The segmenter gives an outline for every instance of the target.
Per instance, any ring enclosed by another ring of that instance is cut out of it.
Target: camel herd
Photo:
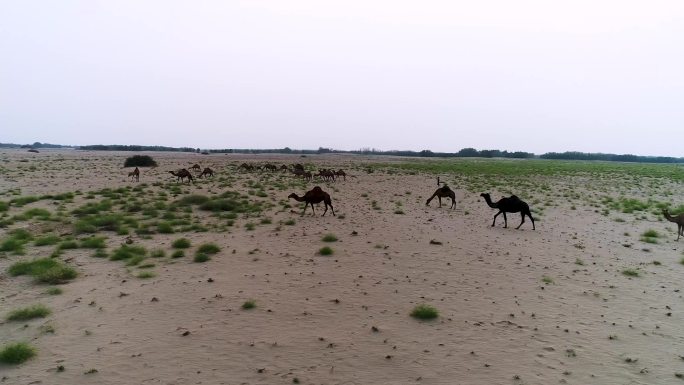
[[[269,163],[262,166],[244,163],[237,167],[238,171],[251,171],[288,172],[307,181],[312,181],[314,176],[325,182],[333,182],[337,179],[342,178],[346,181],[346,173],[341,169],[336,171],[331,169],[319,169],[317,175],[305,170],[304,166],[298,163],[290,166],[283,165],[279,167]],[[503,213],[504,223],[503,228],[507,228],[507,218],[506,213],[521,213],[521,222],[515,229],[519,229],[525,222],[526,215],[530,219],[534,230],[536,230],[535,223],[528,204],[516,196],[503,197],[496,202],[492,201],[489,193],[480,194],[490,208],[498,209],[491,226],[494,227],[498,216]],[[317,185],[300,197],[294,192],[287,197],[306,204],[301,215],[304,215],[308,206],[312,207],[312,215],[315,215],[314,205],[323,202],[325,207],[322,217],[326,214],[329,206],[334,216],[335,214],[330,195]],[[426,202],[427,206],[437,196],[440,208],[442,206],[441,198],[451,198],[451,210],[456,208],[455,192],[445,184],[435,191]],[[684,234],[684,213],[672,217],[666,208],[662,213],[667,220],[677,224],[677,242]],[[189,185],[194,180],[195,176],[187,169],[183,168],[176,171],[167,171],[176,177],[178,182],[183,182],[186,178]],[[188,169],[198,172],[197,178],[213,177],[214,171],[208,167],[203,169],[198,163]],[[133,171],[128,173],[128,177],[139,182],[140,172],[137,166]],[[437,177],[437,185],[444,184]]]

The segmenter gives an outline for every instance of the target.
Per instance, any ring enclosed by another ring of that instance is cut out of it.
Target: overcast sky
[[[646,155],[684,156],[684,1],[576,0],[388,1],[254,0],[242,1],[98,0],[67,1],[0,0],[0,142],[29,143],[36,141],[64,144],[132,144],[224,148],[363,148],[456,151],[465,147],[541,153],[568,150]]]

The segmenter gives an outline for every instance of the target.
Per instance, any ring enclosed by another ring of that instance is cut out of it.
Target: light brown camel
[[[138,167],[134,167],[136,168],[131,172],[128,173],[128,177],[132,178],[131,179],[131,181],[134,177],[136,181],[139,181],[139,175],[140,173]]]
[[[442,207],[441,198],[451,198],[452,204],[450,208],[455,209],[456,205],[455,198],[455,194],[446,184],[442,187],[437,189],[431,197],[427,200],[426,205],[429,205],[431,201],[434,197],[438,197],[439,203],[439,207]]]
[[[507,198],[505,197],[501,198],[498,202],[494,203],[491,200],[489,192],[480,194],[491,208],[499,209],[499,212],[494,216],[494,220],[492,224],[492,228],[495,224],[496,218],[498,215],[503,213],[505,223],[504,228],[507,228],[507,221],[506,212],[515,213],[520,211],[522,220],[520,224],[516,229],[519,229],[525,221],[525,216],[528,215],[533,225],[533,230],[535,230],[534,220],[531,214],[528,204],[517,197],[518,196],[513,195]]]
[[[198,177],[198,178],[202,178],[203,176],[212,177],[214,173],[212,169],[208,167],[206,167]]]
[[[666,219],[671,222],[676,223],[678,227],[677,235],[677,241],[679,240],[680,236],[684,236],[684,213],[681,213],[674,217],[670,215],[667,209],[663,209],[663,213]]]
[[[181,169],[176,172],[172,171],[168,172],[175,176],[179,179],[176,181],[180,181],[182,182],[184,178],[188,178],[188,184],[193,181],[193,177],[191,173],[186,169]]]
[[[315,215],[314,204],[324,202],[325,206],[325,210],[322,216],[324,216],[329,206],[332,211],[333,217],[335,214],[331,201],[330,195],[322,190],[319,186],[316,186],[308,192],[307,191],[303,197],[299,197],[297,194],[293,193],[288,196],[288,199],[292,198],[300,202],[306,202],[304,209],[301,215],[304,216],[307,206],[311,204],[312,210],[312,215]]]
[[[199,164],[195,164],[189,169],[192,169],[194,171],[199,171],[201,170],[201,166]]]

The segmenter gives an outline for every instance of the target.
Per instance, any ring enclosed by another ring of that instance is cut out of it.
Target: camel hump
[[[511,195],[509,198],[509,199],[516,200],[520,201],[520,198],[515,195]]]
[[[445,184],[440,188],[443,192],[447,192],[451,190],[449,186]]]

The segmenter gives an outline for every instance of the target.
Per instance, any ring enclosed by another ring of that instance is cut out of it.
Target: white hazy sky
[[[68,1],[0,0],[0,142],[29,143],[36,141],[65,144],[133,144],[223,148],[362,148],[456,151],[465,147],[541,153],[568,150],[684,157],[684,0],[577,0],[385,1],[257,0],[189,1],[154,0]]]

